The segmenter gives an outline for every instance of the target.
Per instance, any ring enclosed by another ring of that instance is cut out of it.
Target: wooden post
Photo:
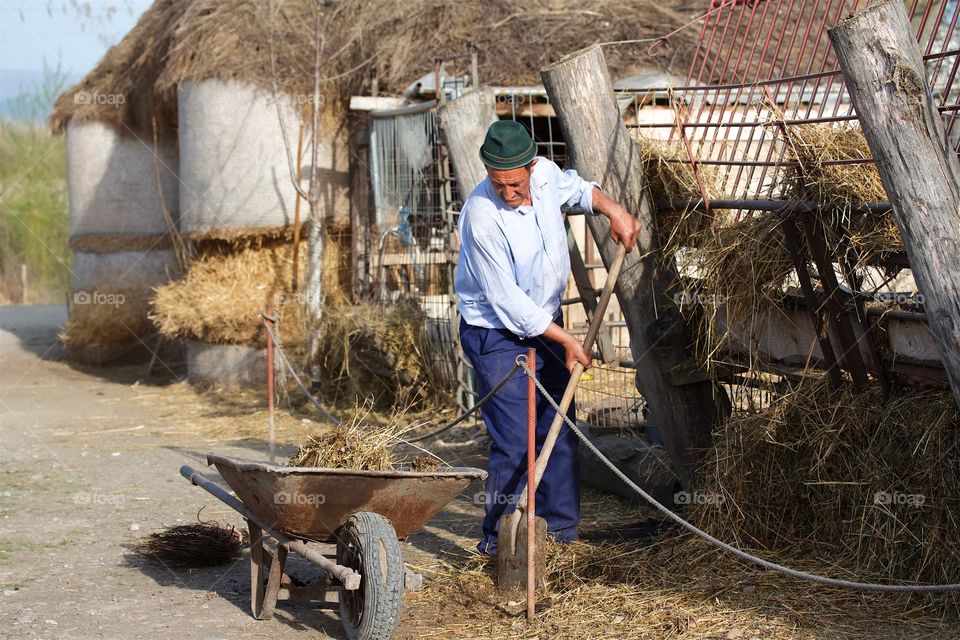
[[[370,184],[369,117],[365,114],[350,116],[349,167],[350,193],[352,282],[351,289],[353,296],[358,297],[365,295],[370,284],[370,252],[376,249],[371,247],[371,213],[374,209]]]
[[[489,126],[497,120],[495,95],[489,88],[478,88],[446,104],[439,110],[440,124],[456,177],[461,199],[465,200],[475,186],[486,177],[486,170],[479,156],[479,151]]]
[[[928,90],[920,51],[902,2],[886,0],[868,7],[829,30],[854,105],[890,202],[918,288],[923,297],[928,324],[940,347],[943,363],[956,399],[960,402],[960,208],[960,163],[946,142],[945,130]]]
[[[723,416],[717,394],[724,392],[706,380],[674,387],[667,380],[664,374],[688,358],[689,342],[678,310],[668,294],[678,277],[675,265],[664,261],[656,245],[654,208],[645,185],[641,155],[623,123],[618,109],[604,56],[598,45],[575,53],[544,69],[541,76],[564,133],[571,165],[584,178],[597,181],[611,198],[620,202],[639,219],[642,229],[637,246],[627,257],[616,290],[630,335],[632,356],[637,365],[636,385],[649,404],[657,422],[661,427],[667,450],[681,484],[688,486],[697,463],[698,452],[710,445],[712,429]],[[618,247],[609,236],[609,223],[603,216],[587,216],[586,220],[600,251],[603,262],[609,267]]]

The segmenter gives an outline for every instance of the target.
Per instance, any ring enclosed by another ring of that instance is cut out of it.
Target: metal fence
[[[449,204],[456,195],[443,148],[440,142],[435,104],[428,103],[411,108],[371,113],[369,129],[370,171],[373,196],[373,215],[366,233],[367,271],[361,279],[362,294],[388,305],[402,299],[416,301],[425,314],[428,348],[432,366],[441,380],[456,379],[458,369],[457,346],[454,329],[457,320],[453,292],[453,273],[456,256],[455,221]]]

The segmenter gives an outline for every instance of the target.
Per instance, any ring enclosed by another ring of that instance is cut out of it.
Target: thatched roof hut
[[[462,54],[474,45],[479,52],[479,76],[485,84],[514,85],[539,84],[539,69],[565,54],[596,42],[611,42],[659,37],[687,23],[697,10],[678,0],[554,0],[539,7],[511,0],[410,0],[400,3],[388,0],[343,0],[332,4],[301,0],[277,3],[249,0],[157,0],[143,15],[132,31],[78,84],[60,96],[50,120],[55,130],[62,131],[68,121],[100,119],[132,132],[169,131],[177,129],[176,91],[183,80],[234,80],[272,90],[271,41],[275,52],[278,87],[289,94],[312,94],[315,24],[319,17],[322,32],[324,89],[329,105],[342,106],[351,94],[364,93],[375,85],[380,93],[400,93],[408,82],[432,70],[435,59]],[[609,46],[605,52],[615,78],[654,66],[680,73],[686,71],[696,37],[695,27],[677,33],[651,57],[645,44]],[[124,97],[115,104],[99,104],[75,99],[80,92]]]
[[[177,108],[175,87],[163,87],[156,82],[166,63],[173,40],[173,31],[190,3],[182,0],[157,0],[142,16],[133,29],[116,45],[110,49],[93,70],[78,83],[61,94],[55,104],[49,121],[55,133],[63,133],[71,120],[75,122],[97,120],[114,125],[117,130],[130,134],[151,134],[154,121],[160,134],[167,134],[175,129]],[[103,96],[111,99],[96,100],[92,96]]]

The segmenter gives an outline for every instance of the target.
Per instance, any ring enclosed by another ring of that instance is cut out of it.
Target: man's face
[[[486,167],[493,188],[498,197],[512,209],[531,202],[529,198],[530,190],[530,178],[535,161],[528,167],[522,167],[506,170],[495,169]]]

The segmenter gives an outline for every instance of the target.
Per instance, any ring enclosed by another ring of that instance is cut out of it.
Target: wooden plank
[[[656,421],[661,427],[666,446],[678,476],[685,486],[689,484],[697,465],[699,452],[710,446],[712,431],[725,414],[723,390],[708,381],[678,386],[671,385],[664,374],[688,357],[689,339],[680,313],[668,292],[679,278],[673,262],[665,262],[656,243],[654,208],[645,184],[642,157],[621,119],[601,47],[594,46],[575,53],[544,69],[541,75],[551,103],[555,108],[565,135],[571,164],[585,179],[598,181],[610,197],[619,201],[640,220],[642,228],[637,247],[629,254],[616,288],[617,297],[629,329],[632,355],[637,365],[637,387],[649,404]],[[610,265],[618,247],[609,236],[609,222],[603,216],[586,216],[587,221],[605,264]]]
[[[960,252],[960,162],[947,144],[943,123],[927,88],[922,57],[902,1],[883,0],[842,21],[829,32],[854,105],[889,199],[919,291],[923,296],[928,322],[940,348],[943,363],[956,399],[960,404],[960,263],[956,260]]]

